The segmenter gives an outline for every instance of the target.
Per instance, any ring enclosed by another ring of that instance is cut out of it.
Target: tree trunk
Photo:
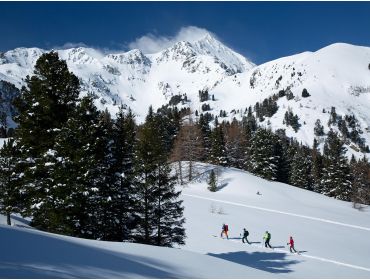
[[[7,225],[11,225],[11,219],[10,212],[7,212],[6,216],[7,214]]]
[[[192,166],[193,168],[192,164],[192,160],[189,160],[189,182],[191,182],[192,178]]]
[[[183,185],[182,169],[182,163],[180,159],[178,162],[179,170],[180,184]]]

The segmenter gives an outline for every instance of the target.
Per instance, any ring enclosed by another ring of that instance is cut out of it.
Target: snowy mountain
[[[333,106],[338,116],[342,117],[355,115],[356,121],[349,130],[356,128],[358,132],[358,142],[348,138],[347,143],[350,152],[360,157],[364,150],[360,146],[370,145],[370,48],[343,44],[334,44],[314,52],[307,52],[279,59],[257,66],[242,56],[224,45],[209,34],[199,40],[192,42],[181,41],[168,48],[153,54],[146,54],[136,49],[124,53],[104,54],[96,50],[82,47],[63,50],[58,50],[60,57],[66,60],[69,67],[80,79],[83,93],[95,93],[98,109],[108,108],[113,115],[117,112],[118,106],[122,103],[132,108],[139,121],[143,121],[150,105],[155,109],[170,102],[172,97],[178,97],[177,107],[190,107],[192,111],[202,113],[202,104],[210,104],[210,114],[218,116],[221,109],[226,111],[228,121],[233,118],[242,119],[249,107],[284,90],[284,95],[277,99],[278,111],[271,117],[265,117],[261,124],[276,129],[280,128],[285,129],[287,134],[310,146],[313,144],[315,122],[320,119],[326,134],[329,130],[328,121]],[[33,48],[20,48],[0,54],[0,79],[12,83],[19,88],[24,84],[24,77],[31,74],[37,58],[47,50]],[[297,132],[290,126],[284,125],[284,116],[288,110],[299,117],[300,128]],[[200,103],[198,90],[208,90],[210,95],[215,97]],[[302,97],[303,88],[307,90],[309,97]],[[288,100],[286,92],[292,94],[293,98]],[[339,127],[335,124],[330,127],[337,131]],[[325,136],[318,138],[322,145]]]
[[[265,278],[370,278],[370,241],[367,237],[370,230],[370,215],[369,208],[359,211],[352,208],[351,203],[341,201],[316,193],[284,184],[265,180],[238,169],[217,167],[219,191],[210,193],[206,180],[208,172],[216,166],[198,163],[195,169],[199,174],[196,180],[185,186],[176,186],[183,191],[181,197],[184,201],[186,222],[186,245],[178,249],[173,249],[137,244],[87,240],[48,233],[28,228],[27,222],[19,217],[12,217],[13,227],[5,226],[5,217],[0,215],[0,238],[2,242],[0,254],[0,278]],[[268,230],[272,233],[271,243],[274,249],[266,249],[261,245],[263,233]],[[287,244],[289,236],[294,236],[296,249],[300,251],[300,255],[290,253]],[[223,222],[229,225],[229,240],[219,238]],[[240,236],[243,228],[248,228],[250,244],[242,244]]]

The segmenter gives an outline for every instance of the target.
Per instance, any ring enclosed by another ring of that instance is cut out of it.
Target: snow
[[[1,242],[0,259],[0,278],[177,278],[370,278],[370,242],[368,238],[370,229],[370,208],[365,208],[363,212],[353,209],[350,203],[337,200],[315,193],[280,183],[267,181],[243,171],[232,168],[217,168],[219,190],[211,193],[207,188],[207,173],[215,166],[197,163],[197,168],[200,174],[194,182],[184,186],[176,186],[181,190],[185,208],[187,243],[180,248],[163,248],[139,244],[97,241],[69,237],[38,231],[28,227],[27,220],[12,216],[13,227],[5,226],[6,220],[4,216],[0,216],[0,237]],[[267,229],[272,235],[271,244],[275,249],[266,249],[262,247],[262,236]],[[290,235],[294,237],[296,250],[301,251],[300,255],[290,253],[287,244]],[[229,225],[229,240],[219,238],[223,222]],[[250,245],[241,243],[242,228],[248,229]]]
[[[221,171],[219,183],[222,187],[219,191],[213,193],[207,190],[207,185],[205,181],[189,184],[183,191],[185,210],[187,234],[188,238],[185,249],[218,257],[253,267],[258,267],[262,270],[267,271],[272,270],[289,278],[370,278],[370,241],[365,237],[369,235],[370,227],[370,208],[363,212],[353,209],[351,203],[336,200],[322,195],[284,184],[275,182],[270,182],[242,171],[231,168],[226,168]],[[244,227],[250,232],[248,240],[254,242],[262,242],[262,236],[267,229],[272,235],[271,244],[276,247],[273,251],[269,249],[263,249],[261,243],[254,243],[253,246],[242,244],[240,236]],[[297,250],[304,251],[300,256],[289,253],[287,244],[290,235],[294,237]],[[223,223],[229,224],[229,240],[224,240],[218,237]],[[224,214],[217,213],[221,209]],[[202,227],[202,234],[198,231]],[[214,234],[218,238],[211,238]]]
[[[274,129],[285,128],[287,136],[292,137],[307,145],[312,146],[314,137],[313,131],[316,119],[320,119],[327,134],[328,130],[327,124],[331,107],[336,107],[337,115],[354,114],[358,120],[366,143],[370,145],[370,71],[368,67],[370,60],[370,48],[340,43],[330,45],[315,52],[306,52],[274,60],[257,66],[238,53],[227,47],[208,33],[202,38],[191,42],[181,41],[168,48],[157,53],[146,54],[137,49],[122,53],[104,54],[94,49],[81,47],[61,50],[57,50],[61,58],[66,60],[70,70],[78,76],[82,83],[82,96],[91,91],[97,95],[96,104],[99,109],[108,109],[113,116],[118,112],[118,106],[123,104],[132,109],[138,122],[143,122],[150,105],[155,110],[168,102],[173,95],[187,95],[188,102],[178,104],[178,108],[189,107],[194,111],[202,112],[201,107],[205,102],[210,105],[212,114],[218,115],[221,110],[225,110],[228,116],[219,120],[242,119],[245,109],[289,87],[295,96],[291,101],[283,97],[278,100],[279,111],[270,118],[266,118],[262,125]],[[15,84],[19,89],[24,83],[24,76],[31,75],[36,59],[47,50],[33,48],[19,48],[4,53],[4,58],[0,65],[0,78]],[[289,108],[298,115],[301,127],[297,132],[283,124],[284,114]],[[215,97],[215,101],[199,102],[198,91],[207,89]],[[353,153],[358,159],[364,155],[350,142],[347,146],[349,158]],[[310,97],[303,99],[301,95],[304,88],[308,90]],[[253,87],[250,80],[255,80]]]
[[[5,143],[10,139],[8,138],[0,138],[0,149],[4,144]]]

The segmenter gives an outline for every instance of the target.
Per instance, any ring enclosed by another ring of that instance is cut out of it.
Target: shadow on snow
[[[289,273],[294,271],[288,267],[290,266],[299,263],[299,261],[293,260],[286,260],[287,253],[273,252],[250,252],[241,251],[237,252],[233,252],[216,254],[210,253],[208,255],[226,260],[247,266],[272,273]]]

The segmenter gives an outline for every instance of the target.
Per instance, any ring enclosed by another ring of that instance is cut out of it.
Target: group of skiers
[[[267,248],[272,248],[272,246],[270,244],[271,237],[271,233],[267,231],[266,231],[263,237],[264,242],[264,246]],[[297,253],[296,249],[294,247],[294,241],[292,236],[290,236],[289,240],[290,241],[286,244],[290,246],[290,252],[293,253]],[[248,240],[249,232],[248,232],[245,227],[243,230],[242,241],[243,243],[248,242],[246,243],[251,244]],[[228,240],[228,233],[229,229],[227,224],[223,224],[222,227],[221,236],[222,238],[224,234]]]

